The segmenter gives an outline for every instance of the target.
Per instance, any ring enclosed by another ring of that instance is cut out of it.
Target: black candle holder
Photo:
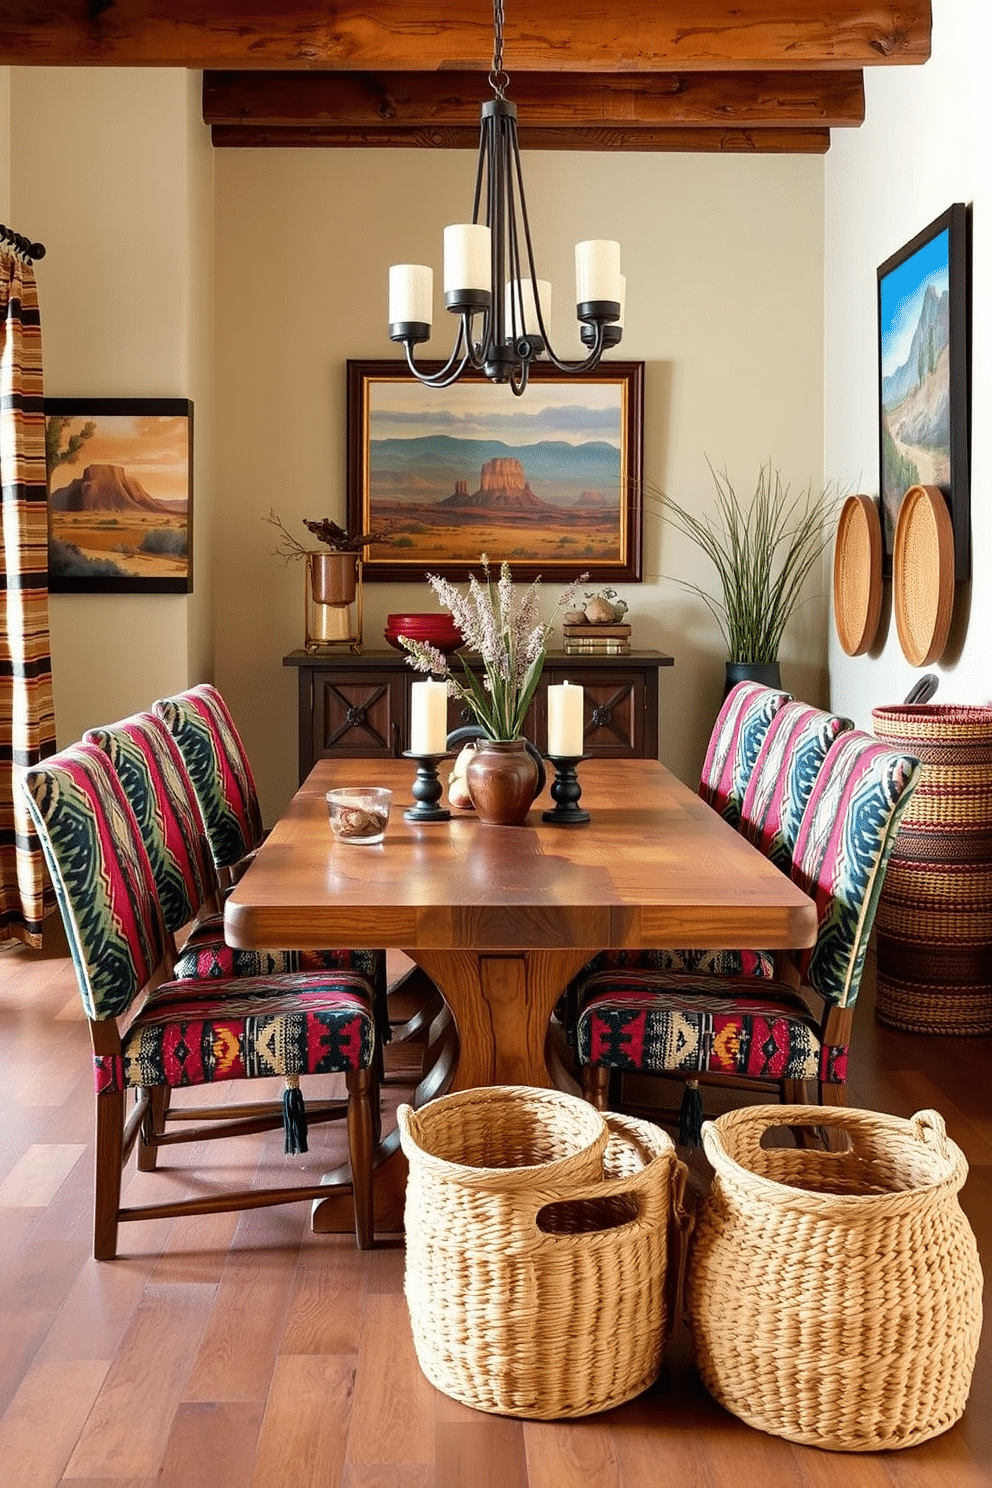
[[[416,823],[432,823],[450,820],[451,814],[448,809],[437,805],[443,792],[443,787],[439,777],[437,767],[440,760],[451,757],[448,753],[421,755],[406,749],[402,757],[417,760],[418,770],[411,790],[417,804],[403,812],[405,820]]]
[[[548,759],[555,769],[555,777],[550,789],[550,794],[556,803],[555,808],[542,812],[542,820],[552,824],[566,825],[583,824],[590,820],[590,813],[578,805],[581,794],[581,786],[577,778],[576,765],[589,757],[581,756],[558,757],[549,755]]]

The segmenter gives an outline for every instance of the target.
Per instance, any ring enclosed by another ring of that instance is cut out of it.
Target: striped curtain
[[[40,948],[42,921],[55,902],[45,874],[40,847],[21,795],[20,772],[55,751],[48,615],[47,560],[47,495],[40,316],[33,266],[15,252],[0,249],[0,494],[2,498],[3,570],[0,594],[0,944],[16,940]]]

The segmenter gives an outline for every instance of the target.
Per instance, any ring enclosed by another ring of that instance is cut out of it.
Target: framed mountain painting
[[[192,591],[192,402],[181,399],[50,399],[45,400],[49,527],[49,587],[52,592],[118,592],[187,593]]]
[[[526,393],[516,398],[508,386],[490,383],[483,374],[464,375],[448,388],[423,387],[402,361],[348,362],[348,528],[362,532],[387,528],[388,538],[367,547],[362,576],[373,581],[422,581],[426,572],[461,580],[477,569],[483,552],[493,566],[509,561],[515,579],[571,579],[587,572],[591,581],[641,579],[641,480],[643,429],[643,362],[602,362],[594,372],[571,377],[550,365],[532,366]]]
[[[907,490],[918,485],[939,487],[949,506],[954,530],[955,578],[964,579],[970,574],[969,377],[970,294],[967,208],[957,202],[878,268],[878,302],[880,481],[884,573],[891,573],[893,540],[899,509]]]

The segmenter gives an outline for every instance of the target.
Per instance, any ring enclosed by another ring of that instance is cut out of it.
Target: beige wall
[[[246,736],[270,820],[296,783],[296,671],[281,667],[282,656],[302,643],[302,573],[271,556],[277,535],[263,521],[271,507],[303,538],[302,518],[329,515],[343,521],[345,509],[345,361],[395,355],[386,333],[386,273],[395,259],[440,263],[442,227],[469,211],[475,158],[470,152],[227,150],[217,152],[217,572],[216,673]],[[525,180],[540,271],[555,282],[554,338],[573,355],[578,345],[566,313],[573,286],[572,245],[586,236],[617,236],[622,242],[628,293],[624,357],[646,362],[645,454],[647,478],[691,506],[705,506],[713,495],[706,456],[748,491],[769,455],[795,484],[820,483],[822,442],[822,159],[815,158],[544,153],[525,156]],[[636,644],[672,652],[678,665],[662,677],[662,757],[685,778],[696,779],[706,738],[722,692],[724,647],[708,612],[661,573],[712,582],[706,565],[651,513],[646,522],[645,583],[625,588]],[[795,691],[814,699],[826,688],[823,582],[786,637],[782,672]],[[366,586],[366,645],[377,645],[388,611],[435,606],[426,586]],[[436,354],[447,353],[447,325],[441,325]]]
[[[825,467],[827,474],[878,496],[876,268],[956,200],[973,203],[972,418],[972,518],[973,582],[959,586],[950,644],[944,658],[924,671],[940,676],[936,702],[990,702],[992,694],[988,639],[992,625],[992,505],[987,497],[992,474],[992,438],[986,413],[992,393],[992,170],[988,145],[986,56],[992,41],[992,20],[986,0],[934,0],[932,57],[923,68],[874,69],[866,74],[866,122],[859,131],[836,131],[825,174]],[[891,585],[886,584],[880,637],[869,655],[846,657],[830,627],[830,689],[833,706],[870,728],[872,706],[900,702],[920,674],[903,656],[891,612]]]
[[[0,66],[0,215],[0,219],[13,227],[10,217],[10,68]]]
[[[195,468],[195,595],[51,596],[53,674],[59,743],[73,741],[88,726],[117,717],[194,680],[210,665],[211,389],[212,151],[199,114],[199,78],[180,70],[17,69],[11,74],[12,211],[49,250],[37,271],[42,312],[46,391],[51,396],[192,397],[197,401]]]

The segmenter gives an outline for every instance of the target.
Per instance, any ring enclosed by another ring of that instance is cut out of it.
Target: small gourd
[[[449,804],[453,809],[473,810],[473,803],[467,786],[466,773],[468,762],[475,750],[475,742],[471,741],[463,746],[456,758],[448,779],[447,792]]]
[[[586,619],[592,624],[609,623],[616,619],[616,611],[614,605],[602,595],[595,595],[587,603],[584,611]]]

